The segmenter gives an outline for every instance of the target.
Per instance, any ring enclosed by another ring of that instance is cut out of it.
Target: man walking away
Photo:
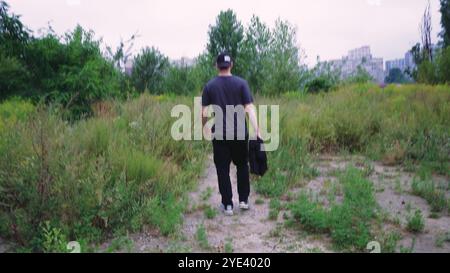
[[[213,148],[214,161],[217,172],[219,189],[222,199],[221,207],[225,214],[231,216],[233,212],[232,187],[229,174],[231,161],[235,164],[237,169],[237,183],[239,198],[239,208],[242,210],[249,210],[249,195],[250,191],[248,157],[248,142],[249,136],[246,121],[246,113],[248,113],[250,122],[258,137],[260,137],[253,100],[248,84],[244,79],[230,74],[234,64],[232,58],[228,53],[224,52],[217,57],[216,64],[218,71],[218,75],[207,83],[204,88],[202,96],[202,122],[204,126],[207,121],[207,112],[208,106],[212,105],[216,109],[222,111],[223,115],[222,119],[215,114],[214,126],[211,128]],[[235,109],[242,109],[245,111],[240,111]]]

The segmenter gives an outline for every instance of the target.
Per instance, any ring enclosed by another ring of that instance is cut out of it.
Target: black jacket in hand
[[[250,140],[249,143],[249,155],[250,171],[251,173],[256,175],[263,176],[267,170],[268,169],[267,164],[267,157],[266,152],[261,149],[263,144],[262,140],[258,138],[257,140]]]

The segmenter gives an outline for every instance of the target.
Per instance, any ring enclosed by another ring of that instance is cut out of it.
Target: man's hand
[[[256,134],[257,136],[257,138],[262,140],[263,139],[259,129],[259,127]]]
[[[212,131],[210,127],[206,126],[203,127],[203,132],[204,138],[208,140],[211,139],[212,133]]]

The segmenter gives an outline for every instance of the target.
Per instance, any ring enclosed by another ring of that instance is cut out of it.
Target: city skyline
[[[298,45],[308,57],[302,61],[311,67],[319,56],[321,61],[337,59],[346,54],[349,49],[369,44],[374,55],[382,57],[386,60],[402,58],[405,52],[420,40],[419,25],[427,0],[397,0],[393,1],[377,0],[345,0],[341,1],[321,0],[311,2],[286,0],[276,3],[263,0],[250,0],[243,3],[236,0],[222,1],[164,1],[157,0],[149,1],[131,0],[120,6],[117,1],[96,0],[92,1],[80,0],[72,0],[58,1],[54,0],[28,1],[10,0],[11,10],[16,13],[22,15],[23,22],[35,32],[46,27],[49,22],[58,35],[74,28],[77,23],[86,28],[94,30],[97,38],[103,38],[105,43],[114,47],[119,43],[121,38],[126,39],[137,32],[139,36],[135,43],[134,53],[146,46],[155,46],[174,61],[183,57],[194,58],[204,51],[207,41],[208,25],[214,24],[217,14],[222,10],[230,8],[236,12],[238,19],[246,26],[254,13],[271,27],[277,17],[290,22],[297,27]],[[437,42],[440,27],[439,0],[431,0],[433,23],[433,41]]]

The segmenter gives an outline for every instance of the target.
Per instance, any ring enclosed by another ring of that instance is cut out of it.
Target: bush
[[[437,56],[437,76],[438,78],[440,83],[443,83],[450,84],[450,45],[446,48],[442,49],[441,53]]]
[[[1,92],[0,95],[0,99],[4,99],[14,95],[21,95],[26,90],[27,86],[27,82],[29,78],[28,72],[25,66],[17,58],[10,56],[5,56],[2,51],[0,54],[0,88]]]
[[[57,251],[58,242],[76,240],[86,244],[99,242],[112,234],[137,231],[148,225],[158,229],[164,235],[174,233],[180,225],[185,207],[184,195],[194,184],[202,168],[205,156],[204,143],[177,142],[166,136],[171,124],[170,109],[176,102],[149,96],[143,96],[138,99],[123,104],[115,103],[109,115],[70,123],[64,121],[55,113],[41,108],[8,124],[7,130],[0,130],[0,187],[2,191],[0,198],[0,236],[14,240],[28,251]],[[1,104],[0,109],[1,116],[11,118],[9,108],[8,104]],[[47,221],[52,226],[43,233],[42,227]],[[180,99],[187,104],[191,99]]]
[[[30,98],[35,102],[42,101],[59,103],[67,110],[69,118],[78,118],[83,115],[91,114],[90,104],[106,98],[120,95],[119,89],[122,82],[122,76],[112,63],[103,57],[100,47],[100,41],[95,41],[93,31],[86,31],[78,25],[73,32],[66,33],[64,37],[58,37],[51,29],[41,37],[33,37],[16,15],[8,13],[8,6],[3,0],[0,4],[1,21],[6,23],[0,25],[0,99],[5,99],[11,96],[18,96]]]
[[[131,80],[133,83],[135,88],[140,92],[148,91],[152,93],[157,94],[164,92],[163,87],[164,80],[167,74],[167,71],[169,67],[169,61],[167,57],[163,55],[160,51],[153,47],[151,48],[145,48],[135,57],[133,65],[133,70],[131,76]]]
[[[113,65],[102,56],[99,41],[93,40],[94,33],[83,30],[80,26],[77,26],[73,32],[67,33],[63,41],[58,37],[51,34],[41,38],[33,40],[28,46],[27,65],[33,76],[30,89],[33,93],[27,94],[37,99],[43,96],[50,102],[56,102],[62,104],[64,108],[69,110],[72,117],[77,118],[84,114],[91,114],[91,104],[97,101],[119,95],[120,75]]]
[[[414,73],[416,79],[418,83],[435,84],[450,84],[450,68],[449,70],[450,63],[450,47],[446,47],[438,50],[434,58],[433,62],[428,60],[424,60],[418,65],[417,69]]]
[[[353,84],[362,84],[367,83],[373,81],[373,79],[371,75],[363,68],[360,66],[358,66],[356,72],[344,81],[346,82],[344,83]]]
[[[409,82],[409,80],[405,74],[398,68],[394,68],[389,70],[388,76],[386,76],[385,81],[387,83],[405,83]]]
[[[169,69],[166,77],[164,81],[164,91],[179,95],[185,95],[192,94],[197,88],[193,72],[193,68],[186,65],[177,66],[173,64]]]
[[[334,85],[331,81],[331,80],[326,77],[321,76],[314,79],[308,83],[306,84],[306,88],[307,92],[312,93],[316,93],[320,91],[324,91],[327,92],[331,90],[334,86]]]

